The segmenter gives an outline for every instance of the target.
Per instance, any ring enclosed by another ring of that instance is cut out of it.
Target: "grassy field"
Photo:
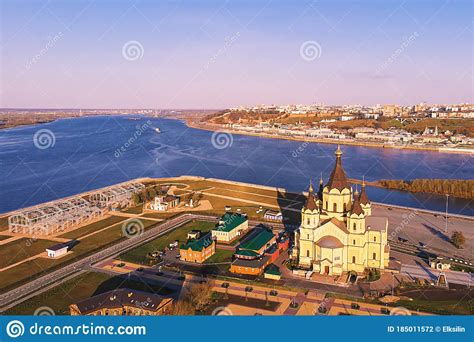
[[[46,247],[49,247],[57,243],[47,240],[36,240],[24,238],[0,246],[0,268],[3,268],[9,265],[11,265],[22,260],[43,252],[45,252]]]
[[[143,218],[151,218],[162,219],[166,219],[180,214],[181,213],[171,212],[148,212],[150,213],[146,213],[141,216]]]
[[[59,236],[59,237],[64,238],[75,239],[81,236],[83,236],[111,225],[119,223],[128,219],[126,217],[116,216],[112,216],[107,218],[90,224],[72,231],[66,233]]]
[[[217,248],[215,254],[205,261],[205,263],[213,263],[230,262],[232,261],[232,257],[234,253],[234,251],[230,250],[226,250]]]
[[[0,220],[0,231],[8,230],[8,217],[1,217]]]
[[[11,236],[0,235],[0,241],[3,240],[5,240],[11,238]]]
[[[136,214],[141,214],[143,211],[143,205],[138,205],[140,206],[133,207],[128,209],[124,211],[125,213]]]
[[[10,315],[32,315],[36,309],[43,306],[47,306],[54,310],[56,315],[69,315],[69,305],[101,293],[118,288],[128,288],[143,291],[158,293],[164,295],[171,293],[169,289],[160,286],[148,285],[141,282],[126,279],[101,273],[88,272],[65,282],[41,294],[31,298],[8,310],[3,314]]]
[[[410,310],[437,314],[440,315],[470,315],[474,314],[474,307],[468,299],[472,297],[468,294],[465,298],[459,299],[439,299],[428,294],[426,294],[423,299],[417,298],[412,298],[412,300],[401,300],[391,305],[397,307],[403,307]],[[331,297],[349,300],[379,305],[382,303],[377,300],[355,298],[347,295],[335,293],[327,293],[326,297],[329,298]],[[448,296],[450,292],[446,292]]]
[[[73,248],[71,253],[59,259],[53,259],[41,258],[23,263],[11,269],[2,272],[2,277],[0,277],[0,289],[12,286],[17,283],[21,283],[38,276],[42,275],[55,269],[62,265],[66,264],[92,253],[102,248],[105,248],[127,238],[122,234],[122,224],[118,224],[113,227],[84,239],[80,240],[78,244]],[[143,224],[145,230],[157,224],[157,221],[145,220],[140,220]],[[54,242],[49,242],[47,246],[54,244]],[[4,245],[0,250],[4,253]]]
[[[428,299],[424,300],[420,299],[413,299],[413,301],[406,300],[402,300],[396,303],[396,306],[401,306],[408,309],[416,311],[418,310],[424,312],[434,313],[440,315],[474,315],[474,306],[469,303],[469,298],[459,300],[436,300],[436,301]]]
[[[178,239],[181,243],[186,241],[187,233],[192,230],[195,229],[201,230],[203,232],[208,231],[213,228],[216,224],[210,222],[196,221],[186,224],[156,239],[120,255],[118,259],[134,263],[143,264],[147,265],[146,255],[151,252],[162,250],[172,242]]]

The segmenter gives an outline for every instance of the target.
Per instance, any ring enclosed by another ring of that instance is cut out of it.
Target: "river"
[[[20,127],[0,131],[0,169],[3,174],[0,187],[0,213],[40,203],[140,177],[166,177],[189,175],[219,178],[286,188],[291,191],[302,191],[307,189],[310,176],[317,184],[321,173],[326,181],[333,167],[335,145],[263,138],[242,135],[222,136],[218,139],[212,139],[213,132],[189,128],[179,120],[133,116],[94,116],[61,120],[41,125]],[[352,146],[342,146],[344,167],[348,177],[370,180],[389,179],[442,178],[473,179],[474,167],[471,155],[452,154],[424,151],[387,149]],[[368,187],[367,192],[372,201],[441,211],[445,210],[446,197],[432,194],[418,194]],[[472,201],[449,197],[449,212],[474,216]],[[35,144],[34,136],[40,129],[52,135],[52,140],[41,141],[46,145]],[[163,133],[157,134],[153,127],[159,127]]]

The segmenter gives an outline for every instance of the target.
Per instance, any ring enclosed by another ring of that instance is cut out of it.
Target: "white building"
[[[174,208],[178,206],[179,202],[179,197],[171,195],[167,195],[165,196],[156,196],[154,200],[155,201],[150,204],[150,208],[151,210],[162,211],[166,211],[172,208]]]
[[[46,251],[49,258],[57,258],[61,256],[66,254],[68,251],[69,246],[68,244],[60,243],[61,244],[57,244],[48,248],[46,248]]]

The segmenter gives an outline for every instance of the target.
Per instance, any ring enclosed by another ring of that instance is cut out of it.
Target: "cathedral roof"
[[[341,191],[345,188],[349,189],[349,183],[347,180],[344,170],[342,166],[342,152],[339,147],[338,148],[335,153],[336,155],[336,161],[335,166],[331,174],[327,185],[329,188],[329,190],[333,189],[337,189]]]
[[[356,189],[356,192],[354,196],[354,201],[352,207],[350,211],[350,214],[354,214],[359,215],[364,213],[363,209],[362,209],[358,193]]]
[[[331,236],[324,236],[316,242],[317,245],[323,248],[327,248],[331,249],[344,247],[344,245],[340,240],[335,237]]]
[[[343,221],[341,221],[334,217],[330,218],[329,218],[321,222],[320,227],[321,227],[328,223],[331,223],[338,227],[340,230],[347,234],[349,233],[345,222]]]
[[[306,209],[313,210],[317,209],[317,206],[315,197],[311,181],[310,180],[310,184],[308,192],[308,197],[306,201],[306,203],[304,207]]]
[[[361,192],[359,198],[361,204],[365,205],[370,204],[370,202],[366,193],[365,189],[365,185],[363,182]]]

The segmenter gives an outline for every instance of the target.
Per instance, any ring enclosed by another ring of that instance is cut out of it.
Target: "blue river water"
[[[240,135],[234,135],[227,142],[224,137],[212,140],[213,132],[189,128],[179,120],[133,116],[95,116],[60,120],[45,124],[21,127],[0,131],[0,170],[2,174],[0,189],[0,212],[5,212],[139,177],[164,177],[190,175],[219,178],[285,188],[291,191],[302,191],[307,189],[310,176],[317,185],[321,173],[326,181],[333,167],[335,145],[271,139]],[[389,179],[439,178],[473,179],[474,167],[471,156],[467,155],[405,150],[386,149],[351,146],[342,146],[344,167],[348,177],[370,180]],[[368,188],[369,198],[373,201],[433,210],[445,211],[445,196],[427,194],[415,194],[378,188]],[[449,197],[449,212],[474,216],[473,201]],[[33,135],[41,129],[50,130],[54,135],[54,144],[48,148],[36,148]],[[224,144],[221,149],[215,147],[213,141]],[[162,134],[155,132],[154,127],[160,127]]]

